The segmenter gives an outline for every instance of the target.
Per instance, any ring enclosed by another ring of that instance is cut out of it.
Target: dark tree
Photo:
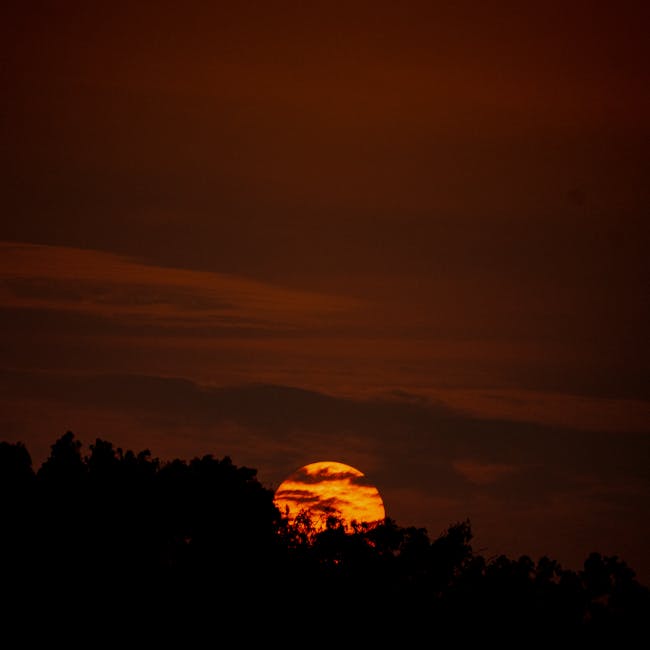
[[[650,590],[638,582],[632,569],[616,556],[589,555],[580,571],[565,570],[554,559],[498,556],[487,560],[472,548],[473,533],[469,520],[453,524],[433,541],[424,527],[402,527],[389,518],[376,525],[355,524],[350,531],[336,515],[328,517],[324,531],[314,526],[308,511],[291,522],[274,506],[273,493],[258,482],[256,469],[235,466],[230,457],[205,456],[161,462],[148,451],[125,451],[98,437],[84,457],[81,444],[69,430],[52,445],[50,455],[35,474],[25,445],[0,442],[0,568],[4,592],[15,611],[29,611],[41,616],[58,611],[55,623],[72,633],[79,620],[94,621],[100,630],[120,622],[140,630],[167,629],[174,623],[185,629],[230,629],[237,620],[298,636],[335,623],[346,628],[345,642],[365,644],[399,642],[402,646],[452,634],[467,641],[508,640],[526,647],[536,641],[591,645],[603,640],[622,648],[633,635],[646,640],[650,608]]]

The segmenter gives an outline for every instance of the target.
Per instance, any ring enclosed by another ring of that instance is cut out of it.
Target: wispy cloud
[[[211,385],[250,383],[297,386],[321,393],[358,398],[386,397],[393,393],[403,399],[442,403],[471,417],[534,423],[582,431],[650,432],[650,401],[606,390],[590,391],[570,379],[580,364],[570,363],[566,373],[556,372],[557,360],[567,352],[520,341],[440,338],[431,333],[412,336],[407,317],[390,325],[376,312],[377,304],[369,297],[364,300],[314,291],[297,290],[236,275],[161,266],[107,252],[72,247],[0,242],[0,304],[2,308],[0,351],[6,368],[34,368],[85,373],[109,372],[180,377]],[[593,373],[605,376],[605,367],[593,366]]]
[[[452,468],[458,473],[471,483],[479,486],[492,484],[497,482],[502,478],[520,470],[517,466],[508,464],[484,462],[479,460],[469,459],[460,459],[452,462]]]
[[[355,308],[357,303],[350,298],[290,289],[234,275],[157,266],[106,252],[68,247],[5,242],[0,242],[0,297],[5,308],[42,309],[82,313],[114,319],[134,319],[140,321],[166,322],[176,327],[236,326],[293,329],[316,324],[324,317],[333,319]]]

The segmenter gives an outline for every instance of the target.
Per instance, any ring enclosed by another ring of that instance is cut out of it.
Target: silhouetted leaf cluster
[[[108,441],[97,439],[86,457],[71,431],[54,442],[49,457],[36,472],[25,445],[0,442],[1,547],[2,588],[15,607],[38,613],[57,610],[63,598],[75,616],[110,612],[138,624],[164,626],[172,619],[185,623],[208,620],[226,626],[244,616],[251,626],[261,619],[276,621],[285,631],[307,623],[315,628],[344,623],[361,637],[394,638],[448,631],[465,636],[584,639],[622,638],[625,633],[645,636],[650,613],[650,592],[620,558],[590,553],[580,571],[566,570],[551,558],[485,558],[473,550],[470,521],[460,521],[433,541],[425,528],[399,526],[388,517],[381,525],[358,525],[349,533],[336,516],[329,517],[325,530],[316,530],[306,513],[291,525],[273,504],[273,492],[260,484],[253,469],[235,466],[228,456],[221,459],[208,455],[187,462],[179,459],[163,463],[147,450],[136,453],[116,448]]]

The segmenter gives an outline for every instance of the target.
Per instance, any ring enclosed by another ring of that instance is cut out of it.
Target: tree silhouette
[[[88,469],[81,456],[82,443],[75,439],[74,432],[68,431],[51,446],[51,453],[38,471],[38,477],[47,481],[52,485],[72,484],[82,479]]]
[[[30,455],[24,444],[19,442],[14,444],[6,442],[0,442],[0,481],[2,485],[11,485],[16,486],[24,484],[32,479],[34,475],[32,467],[32,460]]]
[[[650,608],[650,590],[637,581],[633,570],[617,556],[588,555],[581,571],[569,571],[547,555],[536,561],[525,555],[515,559],[503,555],[487,560],[472,548],[473,531],[469,520],[454,523],[434,540],[423,527],[402,527],[390,518],[376,524],[356,524],[349,529],[334,513],[316,527],[307,510],[291,520],[273,504],[273,492],[259,483],[256,469],[236,466],[228,455],[220,459],[212,455],[161,462],[148,451],[124,451],[97,437],[85,457],[73,433],[68,431],[53,443],[50,455],[35,473],[25,445],[0,442],[0,564],[4,589],[15,605],[36,613],[60,611],[57,625],[71,625],[70,612],[105,625],[107,615],[143,628],[154,625],[164,628],[175,621],[183,626],[228,625],[237,617],[267,622],[272,626],[312,622],[320,618],[341,623],[358,642],[417,642],[425,635],[448,633],[469,636],[480,631],[484,638],[511,639],[527,646],[531,638],[593,644],[602,638],[619,644],[632,634],[646,639]],[[373,623],[359,615],[370,611]],[[66,610],[60,608],[64,592]]]

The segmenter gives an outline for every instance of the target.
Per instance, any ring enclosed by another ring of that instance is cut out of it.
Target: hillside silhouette
[[[565,569],[551,557],[485,558],[471,547],[473,535],[469,520],[451,523],[445,533],[432,540],[425,528],[401,526],[388,518],[378,526],[359,525],[347,533],[340,520],[331,516],[325,530],[317,532],[306,513],[291,525],[273,504],[273,492],[258,481],[256,469],[236,466],[228,456],[162,462],[146,450],[136,453],[97,438],[84,456],[81,443],[70,430],[52,444],[50,456],[35,470],[26,446],[0,441],[0,485],[1,505],[0,566],[5,604],[4,612],[59,613],[58,625],[76,627],[78,619],[100,621],[109,628],[125,621],[153,631],[173,621],[192,627],[209,617],[212,625],[228,627],[243,617],[251,627],[239,630],[249,634],[263,619],[285,633],[308,625],[316,630],[344,624],[364,638],[384,639],[448,631],[465,638],[473,634],[499,638],[587,640],[646,638],[650,611],[650,590],[636,580],[634,571],[619,557],[590,553],[579,571]]]

